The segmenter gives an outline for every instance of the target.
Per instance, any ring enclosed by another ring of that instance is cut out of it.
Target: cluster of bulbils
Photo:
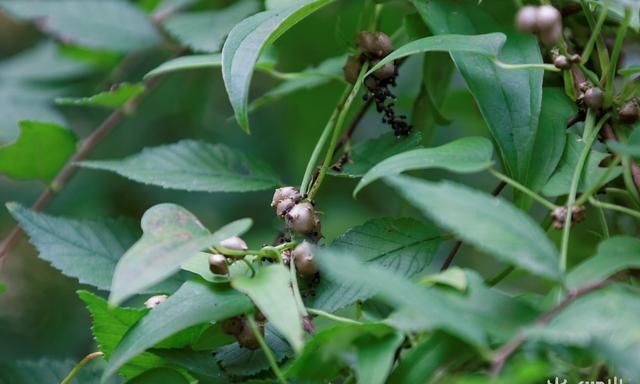
[[[383,114],[383,122],[391,126],[396,136],[407,136],[413,127],[405,121],[406,115],[396,115],[393,102],[387,103],[388,99],[395,99],[395,95],[390,91],[389,86],[395,86],[398,73],[398,67],[396,62],[389,62],[378,69],[365,79],[364,83],[369,92],[364,96],[365,100],[373,98],[378,112]],[[368,62],[370,67],[375,66],[382,59],[394,50],[390,37],[382,32],[374,32],[362,31],[358,33],[357,45],[361,53],[356,56],[350,56],[343,68],[345,80],[351,84],[355,84],[363,65]]]
[[[554,7],[550,5],[537,6],[529,5],[521,8],[516,17],[516,25],[521,32],[537,34],[540,41],[546,46],[552,46],[559,42],[562,38],[562,17],[560,12]]]
[[[521,8],[516,16],[516,26],[522,33],[535,33],[546,47],[551,47],[561,42],[563,35],[562,16],[560,11],[551,5],[534,6],[529,5]],[[601,110],[604,105],[604,93],[601,88],[588,82],[579,85],[579,93],[577,103],[582,111],[586,109]],[[624,102],[617,110],[618,121],[627,124],[634,124],[640,120],[640,103],[636,97]],[[579,63],[583,59],[577,54],[568,55],[558,54],[556,49],[553,53],[553,64],[558,68],[564,70],[571,69],[573,65]]]
[[[297,188],[289,186],[276,189],[271,204],[280,218],[284,219],[287,227],[292,231],[307,238],[312,241],[316,241],[320,239],[321,235],[321,223],[314,206],[311,202],[303,199]],[[313,259],[312,245],[309,241],[305,240],[289,252],[284,253],[285,262],[293,261],[298,272],[302,276],[314,276],[318,271]]]

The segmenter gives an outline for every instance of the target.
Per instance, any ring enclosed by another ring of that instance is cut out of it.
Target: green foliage
[[[640,376],[640,303],[638,296],[640,193],[640,92],[637,56],[639,5],[631,0],[543,1],[466,0],[340,1],[334,0],[200,1],[196,0],[30,1],[0,0],[1,28],[11,38],[0,42],[0,174],[0,193],[9,211],[0,220],[15,219],[45,264],[24,254],[31,248],[16,246],[21,232],[15,230],[0,244],[0,341],[0,383],[269,383],[536,384],[557,377],[561,382],[632,381]],[[141,217],[141,232],[131,221],[94,219],[104,215]]]
[[[232,280],[232,286],[239,291],[247,294],[277,331],[286,338],[290,345],[298,352],[302,347],[304,336],[302,321],[292,289],[289,271],[284,266],[274,265],[262,268],[253,278],[240,276]]]
[[[193,281],[186,283],[165,301],[152,310],[138,321],[119,341],[109,359],[109,364],[105,371],[106,378],[136,359],[139,354],[177,333],[196,325],[220,320],[246,312],[251,309],[251,303],[245,296],[236,291],[224,288],[215,288]],[[169,347],[178,347],[170,344]]]
[[[458,140],[439,147],[433,148],[418,149],[404,152],[388,158],[372,167],[361,179],[353,193],[356,194],[367,185],[380,178],[398,174],[411,170],[431,168],[442,168],[453,172],[464,173],[478,172],[492,165],[491,159],[493,151],[490,141],[484,138],[472,137]]]
[[[128,101],[137,96],[144,91],[144,85],[140,84],[132,84],[124,83],[118,85],[109,91],[100,93],[90,97],[78,98],[60,98],[56,99],[56,103],[61,105],[80,106],[92,106],[103,107],[113,109],[118,109],[124,106]]]
[[[448,182],[434,183],[403,176],[393,176],[385,180],[423,213],[454,232],[460,237],[500,259],[532,273],[554,279],[561,279],[561,273],[558,268],[558,260],[557,251],[537,224],[531,218],[502,199],[493,197],[457,184]],[[429,199],[421,198],[429,195]]]
[[[207,143],[189,140],[185,140],[174,144],[144,150],[139,154],[120,160],[85,161],[81,163],[83,167],[112,171],[130,179],[147,184],[157,185],[165,188],[182,189],[190,191],[223,192],[242,192],[260,190],[270,188],[279,184],[278,176],[267,164],[221,144],[212,145]]]
[[[164,280],[179,270],[181,264],[202,249],[219,244],[223,239],[241,234],[251,226],[251,219],[240,219],[225,226],[212,234],[199,222],[197,218],[183,208],[172,204],[160,204],[149,209],[142,218],[141,223],[143,235],[122,257],[115,268],[110,297],[110,302],[116,304],[137,293],[142,292],[149,287]]]
[[[249,88],[253,72],[253,68],[260,54],[265,47],[271,44],[302,19],[334,0],[306,0],[285,8],[279,8],[259,13],[244,20],[238,24],[231,30],[223,48],[223,67],[222,71],[226,89],[238,123],[243,130],[249,133],[248,109],[247,105]]]
[[[92,48],[125,52],[129,52],[154,46],[160,42],[159,34],[152,25],[151,20],[133,5],[129,2],[89,0],[79,3],[73,0],[60,0],[55,3],[37,0],[26,2],[6,0],[0,3],[0,7],[13,16],[22,20],[37,20],[40,28],[58,37],[64,41]]]
[[[0,173],[19,180],[30,180],[35,179],[47,182],[51,180],[74,152],[76,145],[76,137],[71,131],[56,124],[36,121],[20,121],[20,135],[16,141],[10,144],[0,147]]]

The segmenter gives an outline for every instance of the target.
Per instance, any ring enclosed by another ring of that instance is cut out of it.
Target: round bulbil
[[[229,271],[226,259],[226,257],[220,254],[211,254],[208,259],[209,265],[209,269],[213,274],[224,275],[228,274]]]
[[[317,232],[319,228],[319,220],[315,212],[314,206],[309,202],[300,202],[292,207],[285,216],[285,219],[288,227],[294,231],[303,234],[311,234]]]
[[[358,78],[360,72],[362,68],[362,64],[357,56],[352,56],[347,59],[347,61],[343,67],[343,71],[345,80],[346,81],[351,84],[355,84]]]
[[[532,33],[536,32],[537,28],[537,16],[538,12],[537,7],[529,5],[521,8],[518,12],[516,16],[516,26],[519,31],[525,33]]]
[[[305,241],[304,241],[295,248],[292,252],[292,256],[297,270],[300,275],[305,276],[310,276],[316,274],[318,271],[317,267],[314,262],[314,258],[313,251],[311,244]]]
[[[222,241],[221,240],[220,246],[221,246],[228,249],[234,250],[238,250],[243,251],[248,250],[248,246],[246,242],[241,238],[237,236],[234,236],[229,238]]]
[[[604,101],[604,93],[602,89],[598,87],[591,87],[586,90],[583,97],[584,103],[588,108],[593,109],[598,109],[602,108]]]
[[[168,296],[166,295],[156,295],[151,297],[144,302],[144,306],[148,308],[154,308],[163,302],[167,300]]]
[[[271,206],[276,207],[279,202],[285,199],[292,199],[296,201],[301,197],[299,192],[297,188],[290,186],[286,186],[288,187],[284,187],[276,189],[273,196]]]

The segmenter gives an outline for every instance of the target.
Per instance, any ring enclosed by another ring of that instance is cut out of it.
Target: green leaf
[[[395,356],[399,346],[404,340],[404,336],[398,333],[392,333],[374,342],[367,340],[358,342],[357,359],[355,366],[356,377],[359,383],[378,384],[384,384],[394,364]]]
[[[408,43],[400,47],[382,59],[367,72],[367,76],[386,64],[411,55],[428,52],[462,52],[478,54],[486,57],[492,59],[497,57],[506,40],[506,36],[502,33],[487,33],[489,34],[469,35],[446,34],[426,37]]]
[[[309,341],[301,354],[286,371],[286,375],[303,380],[311,380],[329,382],[337,376],[342,367],[350,363],[345,358],[345,354],[352,351],[358,341],[369,341],[371,346],[385,340],[387,336],[396,334],[392,328],[384,324],[346,324],[336,326],[316,333]],[[370,383],[367,381],[359,381],[357,382]],[[378,380],[385,378],[381,376]]]
[[[40,258],[49,262],[67,276],[77,278],[80,283],[91,285],[103,290],[109,290],[111,283],[116,263],[125,252],[135,241],[138,231],[126,220],[80,221],[56,217],[41,213],[35,212],[16,203],[8,203],[7,207],[12,216],[18,221],[21,227],[28,235],[33,245],[38,249]]]
[[[572,288],[578,288],[603,279],[608,277],[618,272],[628,269],[640,269],[640,240],[634,237],[622,236],[618,236],[607,239],[599,244],[595,255],[589,258],[571,270],[567,277],[567,285]]]
[[[541,190],[554,172],[562,157],[565,148],[566,140],[566,127],[568,119],[576,113],[576,105],[565,95],[563,90],[559,88],[545,88],[543,94],[539,126],[535,141],[533,152],[531,156],[529,187],[536,192]]]
[[[62,50],[58,45],[52,42],[45,42],[39,44],[32,48],[5,59],[0,62],[0,78],[6,79],[17,80],[45,81],[60,80],[85,76],[96,70],[85,62],[77,61],[63,55]],[[2,6],[0,2],[0,9]]]
[[[493,151],[492,143],[485,138],[477,137],[470,137],[460,139],[438,147],[411,150],[391,157],[377,164],[364,175],[354,190],[354,195],[370,183],[380,178],[392,175],[396,175],[406,171],[429,168],[440,168],[461,173],[477,172],[486,169],[492,165],[491,159]]]
[[[363,142],[353,146],[349,154],[348,162],[344,165],[340,171],[333,170],[329,173],[335,176],[361,177],[369,171],[372,167],[386,159],[403,152],[422,147],[422,136],[421,132],[416,132],[404,137],[396,137],[391,131],[372,139]]]
[[[238,342],[230,345],[222,347],[215,351],[215,358],[223,369],[225,373],[235,376],[252,376],[259,372],[269,369],[270,365],[264,353],[261,349],[255,350],[240,347]],[[276,332],[271,324],[267,323],[265,327],[265,341],[272,351],[277,362],[281,362],[291,350],[285,339]]]
[[[244,295],[231,289],[212,286],[194,281],[190,281],[185,284],[165,301],[152,310],[131,328],[118,344],[111,356],[104,377],[108,377],[136,356],[173,335],[194,325],[222,320],[250,311],[252,307],[250,300]]]
[[[212,54],[194,55],[178,57],[163,63],[146,74],[144,77],[146,79],[160,75],[176,72],[201,69],[218,68],[222,66],[222,55],[219,53]],[[268,55],[269,51],[266,51],[265,54],[261,55],[256,64],[255,69],[260,70],[267,70],[273,67],[274,63],[274,59]]]
[[[222,48],[224,40],[234,26],[240,22],[245,18],[259,11],[259,3],[255,0],[239,1],[223,9],[201,12],[180,13],[170,17],[164,24],[164,28],[183,45],[188,47],[197,52],[219,52]]]
[[[20,121],[20,135],[16,141],[4,146],[0,146],[0,172],[18,180],[31,180],[35,179],[47,182],[54,178],[76,149],[76,136],[69,130],[56,124],[36,121]]]
[[[128,178],[142,183],[160,186],[166,188],[193,191],[218,192],[245,192],[269,189],[279,184],[278,177],[271,167],[262,161],[241,153],[236,150],[221,144],[211,144],[190,140],[184,140],[177,143],[153,148],[148,148],[137,154],[120,160],[85,161],[80,163],[82,167],[111,171]]]
[[[397,219],[383,218],[370,221],[360,226],[351,229],[332,242],[331,249],[338,253],[344,252],[357,255],[358,259],[368,264],[374,264],[407,277],[411,277],[422,271],[430,264],[440,245],[442,238],[437,229],[432,225],[422,223],[414,219]],[[359,300],[364,300],[369,298],[374,294],[348,279],[338,280],[323,277],[316,290],[316,295],[310,301],[310,306],[330,312],[334,312]]]
[[[133,295],[153,285],[162,281],[179,270],[182,263],[204,248],[217,245],[220,241],[244,233],[252,224],[251,219],[241,219],[228,224],[212,234],[203,226],[193,214],[177,205],[165,203],[157,205],[146,211],[141,220],[143,235],[121,258],[115,269],[110,297],[110,303],[116,305]]]
[[[107,301],[87,291],[78,291],[78,296],[86,305],[92,317],[92,332],[100,350],[103,352],[109,361],[116,347],[128,330],[148,312],[148,309],[124,308],[110,308]],[[124,377],[131,378],[151,368],[156,367],[163,366],[165,363],[163,359],[150,353],[146,352],[137,356],[119,371]]]
[[[490,58],[478,53],[453,52],[452,57],[477,102],[480,109],[498,146],[498,151],[508,172],[513,178],[527,186],[540,177],[535,173],[540,171],[532,161],[539,126],[538,122],[541,107],[543,70],[511,70],[497,67]],[[439,35],[452,33],[473,35],[481,33],[494,32],[499,24],[472,1],[462,3],[445,0],[435,0],[427,2],[412,0],[413,4],[434,33]],[[508,38],[498,58],[500,61],[516,64],[539,64],[543,62],[536,39],[532,36],[518,34],[509,29],[503,31]]]
[[[228,36],[223,48],[223,77],[225,85],[237,122],[244,131],[249,132],[248,110],[247,105],[250,84],[255,64],[262,50],[274,42],[284,33],[300,21],[317,10],[334,0],[307,0],[285,8],[279,8],[259,13],[244,20],[235,26]]]
[[[290,273],[283,265],[278,264],[262,267],[253,278],[242,276],[233,279],[231,283],[234,288],[248,295],[277,331],[286,338],[295,351],[300,351],[304,343],[304,334],[301,317],[291,286]]]
[[[0,363],[0,382],[8,384],[31,384],[60,383],[74,367],[77,362],[70,359],[64,360],[53,360],[46,358],[42,358],[38,360],[19,360],[12,363]],[[94,360],[83,367],[68,384],[77,384],[98,383],[104,364],[101,360]],[[123,382],[120,378],[114,378],[105,384],[119,384]]]
[[[372,263],[365,263],[357,259],[357,253],[347,253],[329,248],[319,248],[315,249],[316,261],[324,275],[335,281],[348,281],[355,287],[361,290],[365,290],[371,294],[379,294],[383,299],[396,307],[403,308],[413,308],[426,321],[430,322],[430,328],[442,327],[463,339],[477,345],[482,345],[486,343],[486,336],[484,330],[471,320],[466,310],[450,303],[436,291],[421,287],[411,282],[401,275],[389,271],[383,267]],[[429,328],[422,325],[424,330]]]
[[[209,351],[203,352],[196,352],[184,349],[174,349],[164,350],[156,349],[152,352],[163,358],[168,362],[186,369],[202,383],[226,383],[228,382],[215,360]]]
[[[91,97],[75,98],[58,98],[55,100],[57,104],[61,105],[76,106],[90,106],[103,107],[111,109],[118,109],[124,106],[128,101],[142,93],[145,88],[143,84],[137,84],[123,83],[108,91],[99,93]]]
[[[155,368],[141,374],[128,382],[130,384],[189,384],[190,382],[186,377],[174,369],[166,368]]]
[[[144,77],[146,79],[160,75],[181,71],[197,69],[220,68],[222,64],[222,55],[218,53],[213,54],[209,54],[184,56],[175,58],[163,63],[146,74]]]
[[[589,2],[597,4],[601,6],[607,6],[609,10],[609,15],[612,15],[614,19],[620,22],[624,19],[625,9],[630,9],[632,17],[630,23],[630,27],[636,31],[640,31],[640,3],[634,0],[589,0]]]
[[[563,278],[559,268],[557,251],[538,224],[529,216],[500,198],[490,196],[461,185],[449,182],[434,183],[404,176],[393,176],[384,179],[406,199],[423,213],[448,229],[454,231],[461,239],[474,245],[499,259],[537,275],[557,280]]]
[[[249,104],[249,111],[252,112],[282,98],[303,90],[309,90],[315,88],[333,81],[343,81],[342,67],[346,61],[346,56],[340,56],[327,59],[318,65],[317,67],[309,68],[291,78],[286,80],[253,101]],[[259,69],[260,60],[255,68]]]
[[[425,377],[433,377],[441,367],[447,364],[451,366],[456,360],[469,357],[471,351],[465,350],[464,345],[455,339],[442,334],[436,334],[423,340],[404,354],[402,356],[399,363],[389,378],[389,384],[422,384]]]
[[[568,194],[574,171],[581,153],[584,147],[584,143],[582,139],[573,133],[568,133],[567,144],[562,158],[557,168],[541,191],[546,195],[554,197]],[[609,154],[592,150],[589,155],[579,183],[578,192],[583,192],[595,185],[606,172],[607,168],[599,166],[603,160],[609,156]],[[608,182],[618,177],[622,172],[621,166],[616,168],[605,181]]]
[[[98,49],[126,52],[149,48],[160,42],[160,37],[149,18],[142,12],[129,2],[119,1],[86,0],[79,2],[75,0],[59,0],[55,2],[42,0],[20,1],[4,0],[0,2],[0,7],[16,18],[22,20],[37,21],[38,28],[66,42]]]
[[[595,355],[603,357],[613,366],[611,371],[624,378],[635,378],[640,377],[640,367],[637,363],[640,356],[640,332],[638,332],[637,321],[640,316],[640,302],[637,290],[620,285],[606,288],[589,294],[578,299],[565,308],[546,325],[529,328],[526,333],[527,337],[534,340],[541,340],[553,345],[559,344],[577,346],[585,349]]]
[[[458,267],[450,267],[450,268],[435,274],[424,276],[420,281],[421,285],[430,286],[438,284],[443,285],[449,286],[461,291],[465,291],[468,286],[467,276],[464,270]]]
[[[6,285],[2,282],[0,282],[0,294],[2,294],[6,292]]]

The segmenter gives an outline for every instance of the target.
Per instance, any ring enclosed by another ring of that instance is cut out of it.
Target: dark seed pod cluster
[[[567,207],[558,207],[552,212],[553,226],[555,229],[560,230],[564,228],[567,212]],[[586,208],[583,206],[573,206],[572,209],[572,215],[571,219],[572,225],[583,221],[586,217]]]
[[[383,122],[391,126],[397,136],[405,136],[410,133],[412,126],[407,123],[405,115],[396,115],[394,108],[394,103],[388,101],[396,98],[389,88],[396,85],[396,79],[398,75],[398,66],[396,62],[390,62],[377,69],[373,74],[364,80],[364,84],[368,91],[365,96],[366,100],[372,98],[375,103],[378,113],[383,113]],[[374,32],[362,31],[358,34],[357,43],[358,47],[361,52],[360,56],[353,56],[348,58],[347,62],[343,68],[345,80],[354,85],[364,63],[368,62],[371,67],[375,66],[382,59],[393,51],[393,46],[390,38],[384,32]]]
[[[260,344],[252,330],[246,317],[244,316],[238,316],[222,321],[221,326],[224,333],[229,335],[235,337],[241,347],[253,350],[260,349]],[[258,311],[255,316],[259,331],[264,338],[265,317]]]
[[[521,8],[516,16],[516,25],[519,31],[526,33],[535,33],[543,44],[549,48],[559,42],[562,38],[562,17],[560,11],[551,5],[534,6],[529,5]]]

